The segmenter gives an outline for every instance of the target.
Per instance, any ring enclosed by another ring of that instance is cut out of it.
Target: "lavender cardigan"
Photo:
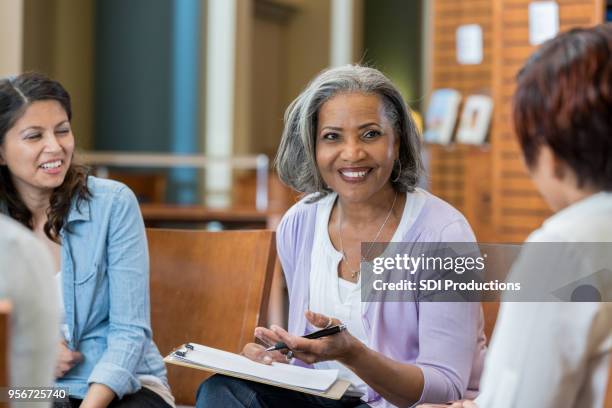
[[[486,348],[480,303],[394,302],[373,302],[366,305],[362,317],[371,348],[397,361],[416,365],[422,369],[424,377],[424,388],[419,402],[446,402],[476,395]],[[310,262],[318,203],[307,204],[304,199],[291,207],[280,222],[277,232],[277,248],[289,291],[289,332],[298,335],[305,335],[307,323],[303,312],[308,308]],[[463,242],[475,240],[472,230],[461,213],[445,202],[426,192],[426,202],[407,233],[402,240],[406,242]],[[393,407],[369,387],[366,401],[373,407]]]

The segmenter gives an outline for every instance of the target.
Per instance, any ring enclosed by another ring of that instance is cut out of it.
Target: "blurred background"
[[[282,131],[284,110],[311,78],[327,67],[359,62],[380,69],[397,84],[419,122],[424,117],[425,127],[433,126],[427,115],[432,91],[451,88],[461,96],[458,117],[468,95],[487,96],[494,109],[481,141],[465,144],[453,135],[459,123],[452,122],[448,141],[427,140],[423,154],[429,170],[421,184],[463,211],[481,242],[520,242],[550,213],[529,180],[513,136],[509,111],[516,72],[542,39],[575,26],[586,26],[612,19],[610,0],[529,1],[525,0],[0,0],[0,76],[31,70],[41,71],[63,83],[73,97],[73,125],[82,161],[91,165],[98,175],[122,180],[137,192],[147,225],[213,229],[274,227],[281,215],[299,196],[280,184],[270,168]]]

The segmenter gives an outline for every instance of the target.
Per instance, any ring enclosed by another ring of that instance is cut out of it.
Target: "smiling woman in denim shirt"
[[[175,405],[167,382],[164,364],[154,343],[150,326],[148,250],[143,222],[135,196],[127,187],[119,183],[88,176],[85,169],[73,163],[75,143],[71,128],[71,108],[69,95],[60,84],[39,74],[28,73],[0,81],[0,210],[32,230],[50,249],[54,257],[58,289],[63,305],[62,334],[64,339],[60,344],[60,357],[56,369],[57,385],[69,388],[71,407],[166,407]]]

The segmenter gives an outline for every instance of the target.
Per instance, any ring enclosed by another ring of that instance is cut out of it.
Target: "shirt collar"
[[[90,221],[90,204],[89,200],[83,199],[77,204],[78,199],[75,196],[71,201],[71,205],[66,224],[76,221]],[[4,201],[0,201],[0,214],[8,215],[8,206]]]
[[[78,197],[73,197],[71,204],[71,206],[66,223],[67,224],[76,221],[90,221],[90,201],[85,199],[79,200],[78,201]]]
[[[612,192],[599,192],[585,198],[559,211],[547,219],[544,223],[545,226],[553,228],[564,225],[569,222],[579,222],[586,217],[605,211],[609,211],[612,205]]]

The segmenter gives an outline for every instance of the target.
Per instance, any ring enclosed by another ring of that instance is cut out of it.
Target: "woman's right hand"
[[[274,362],[283,363],[289,363],[285,355],[278,351],[265,351],[265,347],[259,344],[253,343],[248,343],[240,354],[246,357],[253,361],[268,365]]]
[[[286,349],[279,351],[265,351],[265,348],[273,345],[281,341],[274,331],[263,327],[257,327],[255,330],[255,337],[262,341],[266,346],[254,343],[248,343],[244,348],[241,354],[242,355],[254,361],[265,364],[271,364],[272,362],[285,363],[289,361],[286,356],[288,350]]]
[[[79,352],[68,349],[66,341],[60,342],[60,347],[57,364],[56,365],[54,374],[56,378],[61,378],[77,364],[83,361],[83,355]]]

